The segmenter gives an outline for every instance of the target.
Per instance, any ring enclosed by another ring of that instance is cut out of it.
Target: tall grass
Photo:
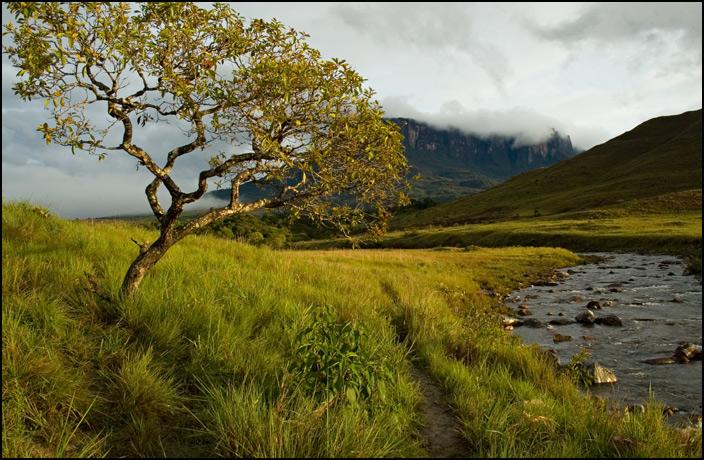
[[[3,456],[304,456],[359,457],[424,455],[420,430],[419,405],[422,395],[410,372],[413,359],[444,386],[474,455],[556,456],[560,455],[599,456],[634,455],[700,456],[700,431],[687,433],[668,427],[655,409],[630,418],[611,412],[583,394],[544,362],[541,354],[501,331],[495,316],[500,296],[547,273],[554,267],[577,263],[577,257],[565,250],[532,248],[482,249],[466,251],[274,251],[202,236],[190,237],[172,249],[144,281],[136,298],[121,303],[116,300],[121,278],[137,250],[130,238],[145,241],[156,234],[124,223],[65,222],[30,204],[3,204],[3,272]],[[344,373],[324,360],[315,364],[320,349],[332,355],[345,342]],[[325,328],[316,328],[324,311],[329,313]]]

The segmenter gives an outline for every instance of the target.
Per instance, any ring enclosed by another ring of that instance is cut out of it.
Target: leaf
[[[349,387],[346,391],[346,396],[348,401],[352,404],[356,404],[357,400],[357,391],[353,388]]]

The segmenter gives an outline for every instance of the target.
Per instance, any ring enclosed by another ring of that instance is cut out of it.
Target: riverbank
[[[482,223],[442,227],[424,227],[391,232],[379,239],[374,239],[364,236],[348,239],[316,240],[297,243],[292,246],[298,249],[326,249],[347,247],[408,249],[414,248],[461,247],[480,246],[489,247],[524,246],[561,247],[574,251],[583,252],[605,251],[679,255],[686,258],[688,271],[701,277],[702,211],[688,212],[617,216],[586,213],[580,217],[518,219],[491,223]]]

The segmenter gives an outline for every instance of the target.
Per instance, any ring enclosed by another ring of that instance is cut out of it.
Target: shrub
[[[356,405],[358,399],[370,398],[375,393],[383,399],[386,392],[386,383],[392,379],[394,374],[386,360],[372,349],[369,339],[360,325],[347,321],[338,321],[331,308],[327,307],[316,312],[310,322],[301,327],[294,340],[294,351],[295,355],[289,370],[300,375],[303,387],[310,393],[323,396],[327,399],[344,396],[350,404]]]

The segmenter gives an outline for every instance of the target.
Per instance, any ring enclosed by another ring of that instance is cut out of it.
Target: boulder
[[[518,327],[523,325],[523,321],[520,320],[516,318],[506,317],[502,320],[502,325],[504,328],[509,327]]]
[[[673,364],[677,363],[677,361],[671,357],[662,357],[660,358],[653,358],[644,360],[643,363],[649,364],[652,365],[660,365]]]
[[[534,318],[527,318],[523,323],[524,326],[534,328],[540,328],[544,327],[544,325],[541,321]]]
[[[586,306],[586,308],[591,310],[600,309],[602,308],[600,302],[596,301],[589,301]]]
[[[575,321],[567,318],[559,318],[557,319],[553,319],[549,321],[549,324],[553,325],[557,325],[559,326],[571,324],[575,323]]]
[[[554,343],[558,343],[572,340],[572,337],[568,335],[564,335],[557,333],[553,336],[553,341]]]
[[[697,358],[701,361],[702,347],[699,345],[684,343],[677,347],[672,357],[675,360],[680,363],[687,363]]]
[[[568,300],[569,303],[580,303],[583,301],[582,297],[576,295],[572,295]]]
[[[595,362],[585,367],[585,371],[587,376],[593,384],[610,383],[614,383],[619,382],[614,372],[596,362]]]
[[[622,327],[623,323],[619,317],[615,315],[608,315],[602,316],[594,319],[594,323],[601,325],[607,326]]]
[[[575,316],[575,321],[582,324],[589,325],[593,324],[595,316],[593,312],[591,310],[587,310]]]
[[[519,316],[531,316],[532,314],[532,312],[527,309],[520,309],[515,313]]]

